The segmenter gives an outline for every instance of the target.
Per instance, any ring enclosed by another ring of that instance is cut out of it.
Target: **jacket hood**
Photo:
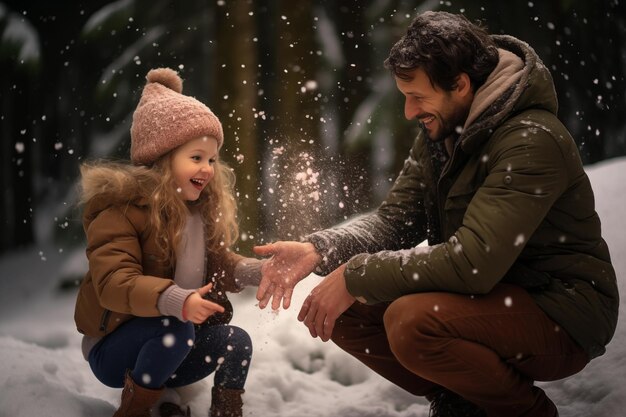
[[[113,206],[121,206],[131,204],[139,206],[144,206],[148,205],[152,193],[156,186],[156,179],[147,167],[115,163],[110,164],[88,165],[81,166],[81,201],[84,205],[83,220],[86,226],[102,211]]]
[[[520,112],[529,109],[542,109],[556,114],[558,106],[556,93],[552,77],[550,73],[534,50],[526,43],[514,37],[507,35],[491,35],[498,48],[513,54],[521,59],[522,67],[514,74],[518,81],[509,86],[505,91],[492,101],[486,107],[466,129],[461,137],[461,145],[466,152],[470,152],[482,143],[488,135],[489,130],[494,129],[500,125],[507,119]],[[498,73],[494,72],[489,77],[509,77],[512,75],[504,70]],[[484,86],[477,90],[475,100],[485,99],[481,95]]]

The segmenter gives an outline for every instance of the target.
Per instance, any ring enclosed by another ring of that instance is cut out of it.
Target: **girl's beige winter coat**
[[[87,256],[89,263],[89,270],[80,286],[75,309],[75,321],[79,332],[94,337],[103,337],[134,316],[148,317],[161,315],[157,307],[158,296],[172,284],[175,265],[168,265],[159,252],[154,232],[149,223],[149,212],[148,199],[142,196],[132,200],[132,195],[146,195],[128,186],[129,182],[123,187],[105,189],[84,206],[83,224],[87,239]],[[225,291],[236,292],[240,290],[233,277],[235,265],[243,257],[226,250],[216,253],[207,254],[205,264],[205,282],[215,281],[213,292],[221,293]]]

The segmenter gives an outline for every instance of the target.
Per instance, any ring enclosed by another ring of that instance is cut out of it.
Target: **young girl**
[[[131,164],[113,163],[86,164],[81,167],[82,181],[83,224],[86,234],[89,269],[78,293],[75,314],[76,327],[83,335],[83,352],[95,376],[108,387],[123,387],[121,403],[113,417],[190,416],[189,408],[182,410],[175,400],[161,399],[164,389],[184,386],[200,380],[215,371],[210,416],[241,416],[243,390],[252,354],[251,340],[244,330],[227,324],[233,312],[224,291],[238,291],[247,285],[257,285],[260,278],[260,261],[234,254],[228,249],[237,236],[236,205],[233,196],[234,175],[217,157],[223,142],[221,122],[203,103],[182,94],[182,81],[174,70],[162,68],[150,71],[131,128]]]

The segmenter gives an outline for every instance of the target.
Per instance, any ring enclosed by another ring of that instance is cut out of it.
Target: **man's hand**
[[[263,264],[261,270],[262,276],[256,296],[260,308],[265,308],[272,297],[272,309],[277,310],[280,306],[282,300],[283,308],[288,309],[294,288],[297,283],[310,274],[321,261],[321,257],[316,251],[313,245],[307,242],[280,241],[275,243],[254,247],[253,249],[256,254],[262,256],[272,256],[269,260]]]
[[[355,298],[347,291],[344,275],[346,265],[344,264],[331,273],[319,284],[314,288],[304,302],[298,315],[298,320],[304,323],[308,328],[312,337],[320,337],[322,341],[327,342],[330,338],[337,318],[342,314],[355,302]]]
[[[183,306],[184,317],[196,324],[200,324],[206,321],[208,317],[217,312],[223,313],[225,308],[220,305],[202,298],[203,296],[211,291],[212,283],[200,288],[186,299]]]

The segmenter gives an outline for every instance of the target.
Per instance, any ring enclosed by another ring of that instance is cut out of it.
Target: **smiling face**
[[[216,139],[211,137],[200,137],[180,146],[173,151],[171,162],[171,170],[182,198],[186,201],[194,201],[198,199],[202,191],[214,176],[214,164],[216,160],[218,152],[218,147]]]
[[[409,120],[417,119],[422,126],[427,137],[434,141],[439,141],[444,139],[462,128],[467,118],[473,97],[472,90],[468,76],[463,73],[458,76],[456,87],[450,91],[446,91],[433,86],[427,75],[423,70],[418,68],[410,73],[411,79],[406,79],[395,77],[397,88],[405,97],[405,117]]]

